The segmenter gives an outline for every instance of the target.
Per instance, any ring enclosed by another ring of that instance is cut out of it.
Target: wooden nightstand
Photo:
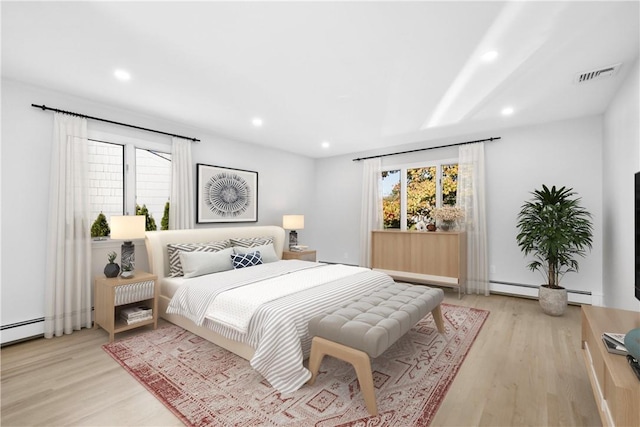
[[[157,277],[149,273],[137,270],[132,278],[124,279],[120,277],[113,278],[99,277],[94,280],[94,328],[101,327],[109,333],[109,341],[113,342],[114,334],[139,327],[153,324],[154,329],[157,329],[158,309],[158,300],[159,288],[156,281]],[[146,306],[152,308],[152,318],[139,321],[129,324],[120,318],[120,310],[139,306]]]
[[[282,259],[284,260],[295,259],[316,262],[316,250],[306,250],[304,251],[283,251]]]

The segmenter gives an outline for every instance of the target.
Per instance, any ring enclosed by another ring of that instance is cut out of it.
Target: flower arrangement
[[[434,216],[436,220],[447,221],[455,221],[464,217],[464,213],[462,209],[458,207],[454,206],[448,206],[450,205],[434,209]]]

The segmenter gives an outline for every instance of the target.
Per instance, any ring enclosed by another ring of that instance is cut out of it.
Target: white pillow
[[[279,259],[275,252],[273,244],[267,244],[265,245],[249,247],[248,248],[244,247],[235,246],[233,247],[234,253],[244,255],[253,252],[259,251],[261,255],[263,263],[268,263],[278,261]]]
[[[180,252],[179,256],[185,278],[189,278],[233,269],[233,264],[231,260],[232,248],[228,248],[215,252],[203,252],[199,251],[189,252]]]

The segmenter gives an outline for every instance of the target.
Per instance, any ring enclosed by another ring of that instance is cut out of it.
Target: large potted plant
[[[560,286],[560,280],[567,272],[578,272],[577,256],[586,256],[586,250],[592,248],[592,231],[591,214],[580,205],[580,200],[572,188],[562,187],[558,189],[554,186],[550,189],[543,184],[542,188],[532,192],[533,198],[522,205],[517,224],[518,230],[517,243],[525,255],[533,254],[534,259],[527,267],[533,271],[541,271],[548,281],[539,287],[539,300],[544,313],[557,316],[564,314],[567,303],[567,290]]]

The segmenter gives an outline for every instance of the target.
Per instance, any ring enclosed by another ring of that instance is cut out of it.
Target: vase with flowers
[[[450,231],[455,229],[458,220],[464,218],[464,213],[462,209],[455,206],[448,205],[438,208],[434,209],[434,216],[438,224],[438,228],[443,231]]]

